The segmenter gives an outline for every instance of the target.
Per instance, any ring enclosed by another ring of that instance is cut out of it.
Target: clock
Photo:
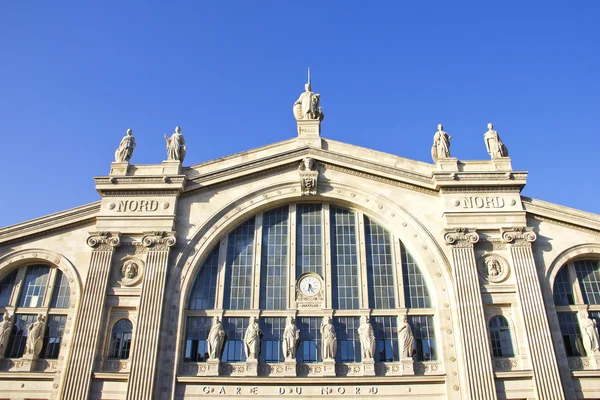
[[[306,296],[314,296],[320,292],[321,288],[321,280],[315,275],[306,275],[299,280],[299,286],[300,292]]]

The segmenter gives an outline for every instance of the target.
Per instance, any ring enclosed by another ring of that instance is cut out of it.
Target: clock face
[[[299,286],[301,291],[304,295],[311,296],[316,295],[320,291],[321,287],[321,282],[317,277],[313,276],[305,276],[300,282]]]

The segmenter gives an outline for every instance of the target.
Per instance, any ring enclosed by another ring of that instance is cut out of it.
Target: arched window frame
[[[126,318],[120,318],[113,323],[110,330],[110,333],[108,349],[107,359],[112,360],[128,360],[131,355],[131,343],[132,345],[134,327],[133,323],[130,319]],[[126,331],[124,330],[115,333],[120,334],[124,334],[129,333],[129,347],[127,350],[127,357],[121,357],[121,353],[123,349],[121,344],[119,351],[119,356],[115,357],[113,353],[114,348],[115,330],[119,324],[124,321],[128,322],[131,326],[131,329]]]
[[[122,307],[112,307],[108,318],[104,327],[104,338],[102,342],[102,346],[100,354],[102,355],[100,366],[100,370],[107,372],[129,372],[131,363],[129,362],[134,351],[135,351],[133,345],[135,341],[137,321],[137,313],[135,309]],[[117,323],[122,320],[128,320],[132,325],[132,329],[131,346],[129,350],[129,359],[118,359],[112,358],[110,353],[111,349],[112,336],[113,330]]]
[[[518,348],[515,333],[514,324],[511,318],[505,314],[500,312],[496,312],[487,319],[488,336],[490,343],[490,348],[492,357],[499,358],[511,358],[515,357],[518,353]],[[502,355],[494,355],[492,332],[492,323],[496,318],[500,318],[504,320],[507,324],[506,329],[509,335],[510,345],[511,347],[509,351],[503,347],[501,342],[501,348]]]
[[[561,333],[561,338],[566,353],[568,357],[587,357],[582,341],[581,332],[580,312],[587,311],[590,318],[595,319],[600,326],[600,304],[587,304],[583,293],[581,289],[581,285],[576,270],[576,263],[588,261],[597,263],[597,268],[600,268],[600,260],[597,254],[581,254],[563,264],[557,271],[552,282],[552,298],[555,308]],[[573,304],[556,304],[556,299],[554,295],[557,289],[558,277],[564,269],[567,271],[572,300]]]
[[[282,207],[289,207],[288,239],[289,249],[287,297],[288,309],[292,307],[295,296],[297,273],[296,267],[297,219],[297,206],[303,204],[317,204],[313,202],[305,202],[291,203],[266,210],[250,216],[233,227],[222,236],[215,246],[219,248],[219,257],[215,305],[213,309],[187,309],[183,317],[184,325],[190,317],[211,318],[217,316],[222,319],[230,317],[235,318],[252,316],[259,312],[261,318],[278,317],[284,318],[289,313],[287,309],[281,310],[259,309],[262,265],[261,260],[263,241],[263,213]],[[254,237],[253,268],[250,300],[251,308],[244,310],[231,310],[223,307],[228,288],[226,284],[225,274],[227,263],[227,253],[229,234],[250,219],[254,217]],[[359,305],[356,309],[336,310],[335,316],[360,316],[365,314],[365,309],[369,308],[369,293],[366,289],[368,280],[367,278],[365,236],[365,214],[360,210],[348,206],[328,203],[319,203],[321,207],[322,234],[321,242],[324,253],[322,277],[325,285],[332,274],[332,264],[330,247],[332,230],[331,226],[331,207],[340,207],[349,209],[354,213],[357,236],[357,242],[359,293]],[[419,272],[426,284],[431,305],[427,308],[406,308],[404,293],[399,290],[404,287],[402,265],[403,253],[409,245],[401,242],[399,237],[369,214],[368,219],[384,228],[390,237],[394,274],[395,307],[391,309],[373,309],[370,314],[371,318],[390,317],[395,321],[393,331],[401,324],[401,316],[408,315],[409,321],[413,317],[427,317],[432,323],[435,316],[435,292],[431,290],[430,278],[419,267]],[[197,269],[185,300],[186,305],[190,303],[189,295],[201,270]],[[325,302],[325,308],[332,309],[333,291],[332,286]],[[200,262],[200,269],[209,256],[216,248],[210,248]],[[301,310],[298,317],[312,318],[322,314],[308,314]],[[436,333],[431,339],[432,344],[439,337],[437,323],[432,324]],[[183,334],[181,347],[185,353],[186,332]],[[441,346],[436,345],[436,353],[441,353]],[[437,354],[437,360],[441,359],[441,354]],[[183,333],[188,330],[183,326]],[[419,265],[415,258],[415,263]]]

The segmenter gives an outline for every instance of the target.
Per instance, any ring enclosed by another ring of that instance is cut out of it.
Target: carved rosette
[[[98,250],[110,250],[119,246],[121,242],[119,233],[111,232],[95,232],[91,233],[86,242],[88,246],[89,246]]]
[[[533,228],[525,227],[515,227],[511,228],[501,228],[500,232],[501,232],[502,239],[505,243],[517,246],[531,246],[531,243],[537,239],[537,235],[533,232]]]
[[[509,264],[506,259],[496,254],[486,254],[481,260],[478,266],[478,270],[480,275],[486,280],[493,283],[499,283],[503,281],[508,277],[509,271]]]
[[[145,235],[142,239],[142,243],[144,247],[150,248],[154,248],[156,250],[166,250],[169,248],[174,246],[176,242],[174,232],[150,232]]]
[[[479,240],[479,236],[474,229],[461,228],[457,228],[449,231],[448,230],[444,236],[444,239],[447,245],[451,245],[455,247],[461,247],[472,248]]]

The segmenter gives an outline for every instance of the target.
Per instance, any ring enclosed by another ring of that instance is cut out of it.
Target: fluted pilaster
[[[64,384],[61,398],[74,400],[79,399],[84,400],[88,398],[92,373],[100,330],[106,291],[112,258],[115,248],[121,244],[119,234],[103,232],[97,232],[88,237],[87,244],[93,248],[88,275],[86,279],[86,286],[83,292],[79,314],[74,332],[73,345],[73,352],[68,362]]]
[[[470,399],[492,400],[497,398],[496,394],[489,343],[486,335],[481,334],[487,331],[485,320],[473,245],[478,242],[479,236],[474,230],[462,229],[458,228],[445,234],[445,242],[451,247],[453,271],[456,288],[458,317],[461,327],[461,334],[465,371],[464,371]]]
[[[138,321],[132,347],[132,358],[130,378],[126,398],[130,400],[151,400],[153,396],[154,385],[156,380],[154,374],[157,369],[156,365],[160,332],[160,325],[167,272],[169,251],[176,241],[175,237],[172,233],[154,232],[143,237],[142,244],[149,249],[140,302],[138,313]]]
[[[539,399],[565,399],[555,353],[549,333],[550,329],[545,308],[539,279],[533,255],[531,243],[535,241],[538,236],[529,228],[512,228],[510,229],[501,229],[502,238],[507,244],[517,284],[517,291],[525,325],[534,377],[535,387]]]

